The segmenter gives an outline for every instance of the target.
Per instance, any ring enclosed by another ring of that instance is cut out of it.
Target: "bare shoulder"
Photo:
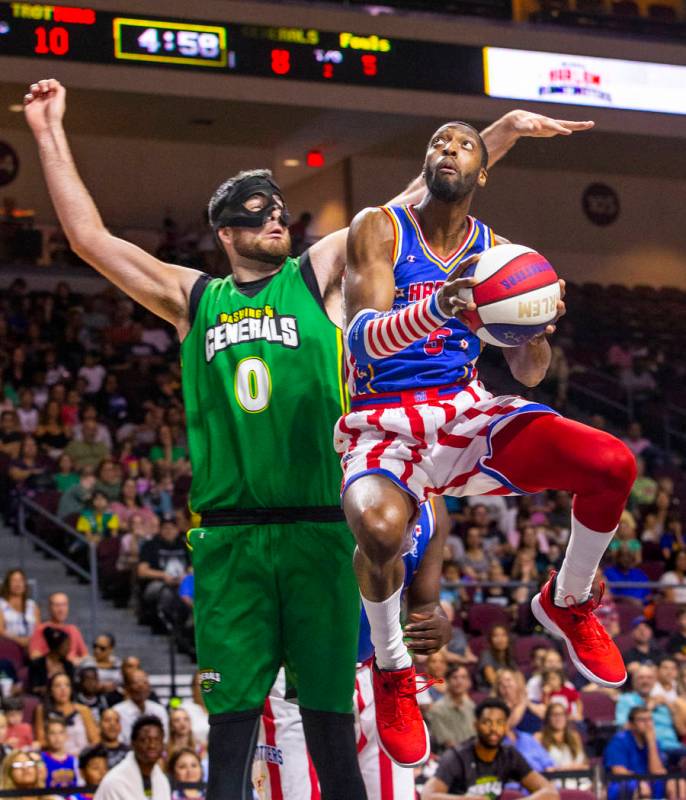
[[[511,244],[511,241],[504,237],[498,234],[494,234],[494,240],[496,245],[509,244]]]
[[[350,228],[350,237],[356,237],[362,235],[371,235],[376,234],[382,236],[387,233],[392,235],[392,224],[387,214],[382,207],[367,207],[356,214],[351,223]]]

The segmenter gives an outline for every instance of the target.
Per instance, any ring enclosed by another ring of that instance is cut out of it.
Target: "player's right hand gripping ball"
[[[558,277],[553,267],[543,256],[532,249],[521,245],[504,244],[488,249],[478,261],[468,266],[460,277],[474,277],[478,281],[473,287],[460,290],[459,297],[467,302],[474,302],[477,307],[475,311],[463,311],[460,316],[477,336],[487,343],[501,347],[510,347],[522,345],[544,330],[557,317],[557,304],[561,297]]]

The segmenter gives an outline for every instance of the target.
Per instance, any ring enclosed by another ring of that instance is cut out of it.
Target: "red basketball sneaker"
[[[627,676],[623,659],[617,647],[594,614],[595,610],[600,604],[605,585],[601,583],[599,598],[595,601],[592,597],[582,604],[569,603],[565,609],[554,604],[556,573],[554,572],[539,594],[534,597],[531,604],[533,614],[542,625],[551,632],[565,641],[572,661],[580,673],[590,681],[609,687],[619,687],[623,685]]]
[[[376,725],[380,746],[390,759],[400,766],[405,767],[419,766],[427,761],[430,754],[430,743],[429,734],[421,714],[416,697],[417,692],[429,687],[434,681],[428,681],[426,685],[418,689],[416,685],[416,672],[414,666],[399,670],[381,671],[374,662],[372,671],[374,699],[376,708]]]

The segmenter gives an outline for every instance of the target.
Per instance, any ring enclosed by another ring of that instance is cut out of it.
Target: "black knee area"
[[[318,775],[323,800],[366,800],[367,796],[358,763],[353,714],[317,711],[300,707],[307,746]]]
[[[208,742],[209,773],[206,800],[253,800],[252,769],[261,713],[261,709],[245,711],[211,715],[209,719],[210,727]]]

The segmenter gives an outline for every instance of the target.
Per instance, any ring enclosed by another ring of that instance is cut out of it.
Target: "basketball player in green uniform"
[[[196,577],[196,624],[202,687],[210,715],[208,800],[252,798],[249,777],[260,712],[282,662],[298,692],[306,738],[325,800],[365,798],[357,761],[351,707],[355,673],[359,596],[352,568],[353,540],[339,508],[340,467],[332,446],[332,426],[345,408],[346,395],[341,373],[341,278],[344,266],[346,230],[329,235],[300,258],[291,258],[284,196],[266,169],[243,173],[221,185],[209,203],[210,220],[234,274],[214,280],[196,270],[164,263],[108,232],[74,165],[62,123],[66,91],[56,80],[34,83],[25,97],[25,115],[36,139],[49,191],[63,228],[75,252],[136,301],[175,326],[181,341],[184,398],[193,473],[191,507],[201,515],[201,526],[188,534]],[[590,128],[588,123],[564,123],[524,112],[513,112],[484,132],[494,162],[522,135],[548,136]],[[422,197],[423,181],[417,178],[402,198],[407,202]]]

